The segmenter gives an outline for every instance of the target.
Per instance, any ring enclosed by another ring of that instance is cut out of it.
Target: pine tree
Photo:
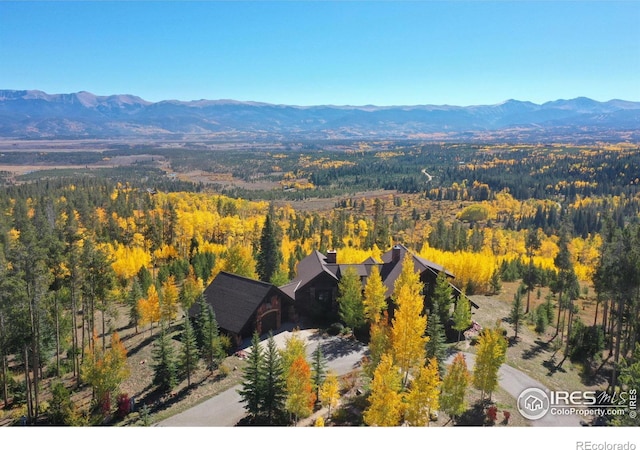
[[[286,382],[281,360],[273,335],[269,332],[269,337],[267,341],[267,347],[264,353],[264,357],[261,370],[264,378],[261,407],[261,412],[265,419],[267,424],[272,425],[283,420],[285,411],[286,391]]]
[[[194,331],[188,316],[184,320],[184,329],[182,335],[182,351],[180,357],[180,371],[187,376],[187,385],[191,387],[191,374],[196,370],[198,362],[197,344]]]
[[[129,305],[130,311],[129,317],[130,319],[130,324],[134,324],[136,335],[138,332],[138,327],[140,320],[140,311],[138,305],[139,300],[143,299],[144,295],[140,284],[137,278],[135,276],[128,294],[127,299],[127,304]]]
[[[219,327],[216,318],[215,313],[212,308],[204,299],[204,295],[201,295],[198,304],[200,308],[197,321],[198,327],[198,332],[196,335],[199,345],[200,352],[208,367],[211,373],[218,368],[220,361],[225,357],[225,352],[220,338]]]
[[[448,367],[442,382],[440,400],[440,407],[442,411],[449,415],[452,420],[456,420],[456,418],[466,410],[466,403],[465,401],[466,393],[471,377],[468,371],[465,358],[462,353],[458,353],[454,358],[452,364]]]
[[[277,239],[276,225],[273,223],[273,219],[270,212],[266,216],[260,239],[260,247],[256,259],[256,267],[259,279],[266,282],[270,282],[271,278],[279,268],[283,258],[281,252]]]
[[[445,347],[446,339],[443,325],[440,322],[440,317],[438,307],[438,303],[434,303],[432,313],[428,316],[427,321],[426,334],[429,338],[425,345],[425,355],[427,359],[435,358],[439,367],[443,370],[443,365],[446,355],[446,349]]]
[[[241,401],[245,404],[245,408],[252,422],[257,422],[261,413],[262,399],[264,388],[263,363],[263,353],[258,333],[254,331],[251,347],[246,366],[243,370],[243,379],[239,393],[241,397]]]
[[[471,305],[468,297],[464,294],[459,297],[456,305],[453,316],[454,326],[453,325],[454,330],[458,331],[458,342],[460,341],[460,337],[461,333],[467,329],[472,323]]]
[[[386,298],[385,299],[386,288],[383,283],[377,266],[373,266],[373,267],[365,285],[363,303],[364,315],[366,319],[370,324],[379,321],[383,312],[387,307]]]
[[[518,289],[514,296],[514,300],[510,314],[509,318],[514,327],[515,334],[514,338],[517,342],[519,328],[523,318],[524,318],[524,314],[523,310],[521,289]]]
[[[175,353],[171,340],[163,329],[156,340],[152,355],[154,363],[154,368],[153,385],[162,393],[169,393],[177,384],[177,367]]]
[[[328,364],[324,356],[320,345],[317,345],[315,349],[312,354],[311,371],[312,369],[312,380],[317,400],[320,401],[320,395],[319,390],[324,381],[326,377]]]
[[[339,307],[339,314],[342,321],[353,330],[360,328],[364,323],[364,309],[362,295],[362,286],[359,275],[353,267],[349,267],[343,273],[338,285],[339,294],[337,300]]]
[[[409,425],[414,426],[429,426],[432,411],[437,411],[439,407],[440,384],[439,365],[437,359],[430,359],[425,367],[421,368],[413,381],[405,398],[406,409],[405,414],[405,418]]]
[[[391,355],[385,354],[382,358],[380,363],[375,370],[371,386],[371,392],[369,398],[369,407],[364,411],[363,418],[366,425],[373,426],[397,426],[400,422],[402,414],[402,398],[400,392],[402,388],[402,384],[401,375],[398,367],[393,364],[393,359]]]
[[[440,323],[444,326],[446,326],[450,317],[450,309],[452,294],[453,290],[449,282],[446,274],[444,270],[441,270],[437,276],[432,301],[432,305],[437,304],[437,308],[440,319]]]

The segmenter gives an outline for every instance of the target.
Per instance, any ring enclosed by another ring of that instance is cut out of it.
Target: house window
[[[330,290],[318,290],[316,294],[316,299],[318,303],[323,305],[326,306],[330,306],[332,298]]]

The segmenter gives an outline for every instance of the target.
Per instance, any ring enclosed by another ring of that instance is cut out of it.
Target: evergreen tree
[[[261,411],[268,425],[279,423],[284,419],[286,395],[286,381],[281,360],[273,335],[269,332],[269,337],[267,341],[267,347],[264,353],[261,370],[263,377]]]
[[[140,320],[140,311],[138,307],[138,302],[145,297],[144,296],[141,286],[137,278],[134,277],[129,293],[127,297],[127,303],[129,307],[130,311],[129,316],[130,320],[130,324],[134,325],[136,334],[138,333],[138,327]]]
[[[514,327],[515,334],[514,338],[517,342],[518,337],[518,333],[521,322],[524,317],[522,301],[522,289],[518,289],[514,296],[514,300],[510,314],[509,318],[511,322]]]
[[[198,359],[197,344],[194,331],[188,316],[184,320],[184,329],[182,335],[182,351],[180,357],[180,371],[187,376],[187,385],[191,387],[191,375],[197,368]]]
[[[326,378],[327,370],[327,362],[324,356],[320,345],[317,345],[315,350],[313,351],[312,356],[311,371],[312,369],[312,379],[313,385],[315,389],[316,399],[320,402],[320,395],[319,391],[321,386]]]
[[[283,259],[277,239],[277,232],[272,215],[269,212],[266,216],[260,239],[260,245],[256,260],[256,267],[259,279],[266,282],[270,282],[271,278],[278,270]]]
[[[349,267],[343,273],[338,285],[339,294],[337,300],[339,307],[339,314],[342,321],[353,330],[360,328],[364,323],[364,309],[362,295],[362,284],[359,276],[355,268]]]
[[[425,345],[425,355],[427,359],[435,358],[439,367],[443,370],[444,366],[443,363],[446,356],[446,349],[445,347],[446,339],[443,325],[440,322],[440,317],[438,309],[438,303],[434,302],[432,311],[427,320],[426,334],[429,338]]]
[[[162,393],[169,393],[177,384],[177,367],[175,353],[171,340],[163,329],[156,340],[152,355],[154,363],[154,368],[153,385]]]
[[[262,399],[264,388],[263,361],[263,353],[258,333],[254,331],[251,347],[246,366],[243,370],[243,378],[239,392],[242,402],[252,422],[257,422],[261,413]]]
[[[525,247],[529,261],[528,270],[523,280],[526,286],[527,300],[525,314],[528,314],[530,310],[530,296],[531,292],[535,287],[535,285],[538,281],[533,265],[533,260],[534,252],[541,247],[541,241],[538,235],[538,229],[531,229],[528,233],[525,242]]]
[[[198,303],[199,307],[198,324],[198,331],[197,336],[199,343],[199,347],[201,355],[205,361],[207,366],[211,372],[218,368],[220,361],[224,358],[225,353],[220,336],[219,329],[215,314],[212,308],[204,299],[204,295],[201,295]]]
[[[502,282],[500,274],[500,272],[497,268],[492,274],[490,280],[490,284],[493,294],[496,295],[502,290]]]
[[[437,304],[437,308],[440,319],[440,323],[444,326],[446,326],[450,317],[450,309],[452,294],[453,290],[444,270],[442,270],[437,274],[435,287],[433,295],[432,304]]]

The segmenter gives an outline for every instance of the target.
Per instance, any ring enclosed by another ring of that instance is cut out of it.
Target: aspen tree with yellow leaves
[[[411,372],[418,368],[424,363],[425,355],[425,345],[429,339],[425,334],[427,318],[423,313],[424,301],[421,293],[423,285],[419,279],[419,274],[414,269],[412,257],[408,253],[403,262],[402,271],[395,283],[393,299],[397,308],[392,319],[391,332],[391,350],[394,362],[400,369],[402,376],[402,387],[406,387]]]
[[[385,354],[382,358],[380,363],[375,370],[371,386],[371,392],[369,398],[369,405],[364,412],[363,417],[365,424],[372,426],[396,426],[400,424],[403,410],[401,391],[402,387],[401,375],[397,366],[393,364],[393,359],[390,354]]]
[[[324,381],[320,387],[318,395],[321,404],[328,409],[327,418],[331,418],[331,410],[337,406],[340,396],[340,388],[338,379],[334,371],[329,371]]]
[[[427,361],[426,366],[420,368],[414,380],[413,380],[405,397],[405,419],[410,426],[429,426],[431,419],[431,413],[438,410],[439,406],[440,386],[440,377],[437,359],[433,358]]]
[[[161,317],[160,300],[157,290],[154,284],[151,284],[148,289],[146,298],[143,298],[138,301],[139,314],[140,318],[140,324],[143,326],[147,324],[151,324],[150,331],[153,336],[153,324],[160,321]]]
[[[161,290],[162,296],[160,300],[160,310],[161,320],[165,321],[169,323],[177,318],[179,294],[179,291],[175,282],[175,277],[171,274],[162,284],[162,288]]]
[[[363,304],[364,308],[364,315],[366,319],[370,324],[378,322],[382,316],[382,312],[386,309],[387,305],[385,296],[386,288],[383,283],[377,266],[373,266],[370,274],[367,280],[364,290]]]
[[[489,400],[491,399],[491,395],[498,385],[498,370],[506,358],[507,341],[503,334],[503,329],[497,325],[493,328],[486,328],[481,331],[478,341],[476,359],[472,380],[473,386],[481,391],[481,400],[484,400],[486,394],[489,394]]]

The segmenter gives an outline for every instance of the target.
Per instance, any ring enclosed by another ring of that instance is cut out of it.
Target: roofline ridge
[[[278,287],[271,283],[262,281],[263,280],[258,280],[240,275],[233,273],[225,271],[220,271],[218,275],[223,274],[231,276],[237,278],[253,282],[257,284],[261,284],[267,286],[273,286]]]

